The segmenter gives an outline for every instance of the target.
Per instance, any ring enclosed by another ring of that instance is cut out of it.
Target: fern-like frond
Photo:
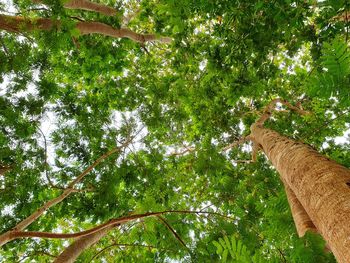
[[[324,43],[322,50],[321,64],[327,71],[327,73],[337,78],[342,78],[346,76],[350,73],[350,54],[347,44],[344,39],[340,37],[336,37],[332,42],[328,43],[328,42]]]
[[[307,85],[309,94],[312,96],[328,97],[335,94],[344,96],[348,96],[349,92],[348,83],[349,85],[350,65],[350,52],[348,46],[346,42],[342,37],[338,36],[331,41],[323,44],[322,50],[322,54],[320,58],[320,67],[314,71],[310,78],[305,81]]]
[[[252,256],[250,251],[248,251],[247,247],[243,244],[241,240],[237,240],[234,236],[229,237],[225,236],[217,241],[213,241],[213,243],[217,249],[217,253],[221,258],[221,262],[226,263],[224,262],[243,263],[265,263],[267,262],[264,258],[260,253],[256,253]]]

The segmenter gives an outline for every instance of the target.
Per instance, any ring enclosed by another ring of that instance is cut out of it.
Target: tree
[[[302,191],[309,191],[292,180],[289,173],[275,159],[280,155],[265,136],[269,134],[291,144],[301,140],[300,149],[316,155],[306,144],[310,145],[323,155],[345,166],[350,159],[347,143],[336,145],[335,140],[347,130],[349,70],[350,66],[347,30],[347,3],[343,1],[249,1],[127,1],[19,1],[12,2],[13,6],[0,5],[0,73],[2,84],[0,90],[0,194],[1,260],[12,262],[20,261],[135,262],[166,262],[172,260],[183,262],[214,262],[225,259],[224,254],[217,253],[213,241],[224,240],[227,260],[241,254],[254,256],[256,262],[335,262],[334,255],[324,252],[325,244],[320,235],[306,232],[310,229],[322,235],[339,261],[346,257],[341,246],[324,227],[324,223],[308,202]],[[282,181],[266,157],[253,154],[255,162],[250,161],[250,147],[255,152],[260,148],[253,144],[261,147],[281,175]],[[302,113],[311,112],[301,118],[280,109],[283,105]],[[264,111],[266,104],[270,110],[278,109],[271,118],[269,113]],[[233,243],[247,252],[232,249]],[[347,186],[341,181],[340,185],[346,193]],[[231,242],[230,248],[225,242],[228,235]]]
[[[310,229],[315,230],[321,234],[327,242],[339,262],[345,262],[349,261],[349,256],[346,248],[348,241],[347,239],[349,230],[347,214],[348,200],[348,184],[350,177],[350,171],[346,168],[327,158],[318,153],[311,147],[299,142],[294,141],[282,136],[274,131],[267,129],[263,127],[264,122],[269,118],[276,103],[281,101],[276,99],[267,108],[264,115],[255,123],[251,127],[251,132],[250,137],[256,145],[262,149],[266,154],[280,174],[285,186],[292,208],[294,203],[294,209],[292,209],[299,235],[304,235],[305,231]],[[298,110],[299,112],[304,113],[304,111]],[[303,219],[298,220],[302,215]],[[288,105],[285,101],[281,102]]]

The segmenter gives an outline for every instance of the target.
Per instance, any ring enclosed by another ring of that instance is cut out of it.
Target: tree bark
[[[339,263],[350,263],[350,189],[348,184],[350,184],[350,170],[323,156],[310,147],[302,143],[287,138],[272,130],[263,127],[261,123],[254,123],[251,128],[251,136],[259,145],[277,170],[284,181],[298,200],[316,228],[326,241]]]
[[[78,22],[76,27],[82,35],[91,34],[100,34],[116,38],[128,38],[134,41],[139,43],[143,43],[151,41],[156,41],[164,43],[171,43],[172,39],[168,37],[164,37],[158,36],[154,34],[139,34],[131,30],[126,28],[122,28],[118,29],[103,23],[97,22]]]
[[[134,41],[139,43],[143,43],[151,41],[156,41],[164,43],[171,43],[172,39],[168,37],[157,36],[156,34],[140,34],[126,28],[122,28],[118,29],[106,24],[98,22],[77,22],[75,26],[79,31],[82,35],[93,34],[98,34],[115,38],[128,38]],[[36,30],[43,30],[48,31],[56,28],[59,29],[61,25],[61,20],[54,20],[47,18],[35,18],[33,19],[15,16],[0,15],[0,29],[15,33],[21,33],[28,32]]]
[[[58,256],[54,262],[55,263],[69,263],[74,262],[77,258],[83,251],[96,243],[102,238],[111,230],[120,224],[116,224],[118,225],[113,225],[109,226],[89,235],[81,237],[76,240],[71,244]]]
[[[312,231],[317,233],[318,232],[315,226],[307,213],[304,208],[301,204],[296,196],[289,186],[288,186],[286,182],[283,182],[284,184],[285,189],[288,201],[292,214],[295,224],[298,235],[300,237],[304,236],[307,231]]]
[[[92,11],[100,13],[107,16],[113,16],[117,14],[117,10],[115,8],[105,5],[85,0],[71,0],[65,3],[64,2],[64,7],[68,9],[79,9],[88,11]]]

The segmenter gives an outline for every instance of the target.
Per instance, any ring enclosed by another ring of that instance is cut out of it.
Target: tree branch
[[[220,151],[224,152],[230,149],[246,142],[251,140],[250,136],[244,136],[242,137],[238,140],[228,145],[221,149],[223,150]]]
[[[303,110],[300,104],[298,102],[297,106],[294,106],[287,101],[280,98],[278,98],[273,100],[265,107],[265,108],[262,115],[260,117],[254,124],[255,125],[261,125],[261,126],[266,122],[264,121],[268,120],[271,116],[276,107],[277,103],[280,103],[290,109],[300,114],[301,115],[306,115],[310,114],[310,112]]]
[[[172,42],[172,38],[159,36],[155,34],[140,34],[133,31],[127,28],[122,28],[118,29],[106,24],[99,22],[78,22],[76,27],[82,35],[93,34],[99,34],[116,38],[128,38],[134,41],[139,43],[143,43],[151,41],[156,41],[168,44]]]
[[[32,237],[47,238],[59,239],[74,238],[83,237],[97,232],[103,229],[111,226],[115,226],[129,222],[135,220],[147,217],[156,216],[172,213],[183,214],[209,214],[218,216],[226,218],[234,221],[234,218],[218,213],[214,212],[183,210],[165,210],[167,211],[155,212],[151,212],[140,214],[131,215],[123,217],[110,220],[102,224],[88,230],[83,231],[75,233],[53,233],[49,232],[27,231],[16,231],[18,230],[9,231],[9,239],[12,240],[18,238]]]
[[[96,3],[86,0],[71,0],[65,3],[64,4],[64,8],[71,9],[78,9],[83,10],[96,12],[107,16],[114,16],[117,14],[118,10],[114,8],[107,5]]]
[[[91,171],[104,160],[113,154],[119,151],[126,146],[133,140],[133,136],[125,141],[122,145],[111,150],[100,157],[91,165],[86,169],[78,176],[68,185],[67,189],[64,190],[62,194],[55,198],[48,201],[36,211],[16,225],[12,230],[6,232],[0,236],[0,246],[1,246],[14,239],[18,237],[12,233],[23,233],[25,232],[20,232],[37,219],[47,210],[51,207],[59,203],[71,194],[76,189],[72,188],[78,183]]]
[[[47,140],[45,135],[39,126],[38,129],[39,131],[43,137],[44,141],[44,145],[45,155],[44,159],[45,171],[45,175],[47,180],[49,184],[52,188],[55,188],[55,186],[52,182],[48,174],[48,170],[47,153]]]
[[[133,31],[127,28],[115,28],[109,25],[99,22],[82,22],[80,21],[76,23],[75,29],[76,27],[82,35],[94,34],[98,34],[115,38],[128,38],[134,41],[139,43],[143,43],[151,41],[156,41],[168,44],[172,42],[172,38],[159,36],[155,34],[140,34]],[[59,29],[61,25],[61,21],[47,18],[27,18],[15,16],[0,15],[0,28],[9,32],[18,33],[22,33],[26,31],[44,30],[47,31],[54,29]]]
[[[181,238],[171,226],[162,216],[158,215],[157,218],[169,229],[177,240],[187,249],[188,249],[185,243]]]

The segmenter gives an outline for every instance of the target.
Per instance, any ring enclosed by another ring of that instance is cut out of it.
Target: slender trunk
[[[71,244],[58,256],[54,262],[55,263],[70,263],[75,261],[75,260],[83,251],[99,241],[102,238],[111,230],[117,226],[115,225],[111,225],[96,232],[86,236],[81,237],[76,240]]]
[[[299,237],[300,237],[304,236],[307,231],[309,231],[318,232],[315,226],[307,213],[292,190],[287,184],[286,182],[283,182],[284,184],[287,197],[288,201],[290,207],[297,231]]]
[[[93,34],[98,34],[115,38],[128,38],[136,42],[140,43],[144,43],[150,41],[156,41],[164,43],[171,43],[172,39],[168,37],[157,36],[156,34],[140,34],[126,28],[122,28],[118,29],[103,23],[97,22],[77,22],[76,27],[82,35]],[[33,19],[14,16],[0,15],[0,29],[15,33],[20,33],[37,30],[51,30],[55,28],[59,28],[62,23],[58,20],[54,20],[46,18],[37,18]]]
[[[350,263],[350,191],[349,187],[350,177],[350,170],[323,156],[310,147],[304,144],[285,137],[274,131],[265,128],[258,123],[251,126],[251,136],[260,146],[279,173],[283,180],[291,190],[302,206],[316,228],[326,241],[339,263]]]

